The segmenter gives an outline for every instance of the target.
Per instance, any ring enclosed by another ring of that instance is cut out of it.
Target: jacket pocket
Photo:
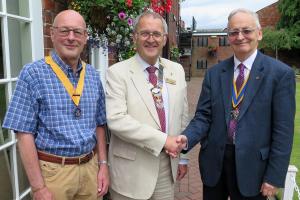
[[[136,158],[136,152],[132,146],[126,145],[122,144],[124,145],[121,145],[115,148],[113,152],[114,156],[115,156],[126,159],[131,160],[135,160]]]
[[[269,151],[271,149],[268,147],[264,147],[266,148],[262,148],[260,149],[261,159],[264,160],[268,159],[269,155]]]

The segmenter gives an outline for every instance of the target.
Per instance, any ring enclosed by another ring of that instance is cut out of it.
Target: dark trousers
[[[228,197],[230,197],[230,200],[266,200],[266,197],[261,196],[261,192],[258,196],[250,197],[246,197],[241,194],[238,188],[237,181],[236,173],[235,158],[235,149],[234,145],[226,145],[226,147],[224,157],[222,173],[220,179],[217,184],[217,185],[213,187],[208,187],[210,186],[203,185],[203,200],[228,200]]]

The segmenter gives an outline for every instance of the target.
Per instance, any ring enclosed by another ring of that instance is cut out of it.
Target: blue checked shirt
[[[75,118],[74,111],[76,107],[66,90],[50,66],[46,64],[44,59],[25,65],[20,74],[18,82],[10,104],[4,120],[3,127],[14,130],[17,132],[24,132],[34,134],[37,149],[52,154],[62,156],[78,156],[92,151],[96,144],[96,127],[106,124],[105,101],[104,92],[100,80],[98,72],[92,66],[87,64],[84,85],[83,93],[81,97],[79,106],[81,110],[81,114],[80,118]],[[72,69],[61,60],[54,51],[51,55],[53,59],[61,68],[70,80],[76,87],[82,67],[80,63],[77,72],[74,74]]]

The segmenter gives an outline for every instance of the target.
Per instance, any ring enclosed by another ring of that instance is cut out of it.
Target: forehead
[[[56,26],[63,27],[78,27],[85,28],[85,24],[81,16],[76,14],[77,13],[66,13],[59,16],[58,15],[54,25]]]
[[[163,24],[161,19],[159,18],[155,18],[151,15],[147,15],[140,18],[140,21],[138,27],[139,30],[144,30],[161,31],[162,33],[163,29]]]
[[[251,14],[247,13],[239,12],[232,16],[228,24],[229,24],[229,28],[241,28],[252,27],[252,28],[256,27],[256,24],[255,19]]]

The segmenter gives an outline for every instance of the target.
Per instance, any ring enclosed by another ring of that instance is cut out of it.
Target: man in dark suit
[[[234,56],[210,68],[206,73],[195,115],[183,134],[187,136],[187,152],[199,142],[201,143],[201,151],[199,155],[199,164],[204,186],[203,193],[204,200],[226,200],[229,196],[232,200],[249,199],[254,200],[263,199],[275,195],[278,187],[283,187],[291,153],[294,127],[295,105],[295,76],[293,70],[286,65],[257,51],[258,43],[262,38],[262,33],[257,14],[245,9],[238,9],[231,12],[228,18],[228,36],[229,42],[234,52]]]

